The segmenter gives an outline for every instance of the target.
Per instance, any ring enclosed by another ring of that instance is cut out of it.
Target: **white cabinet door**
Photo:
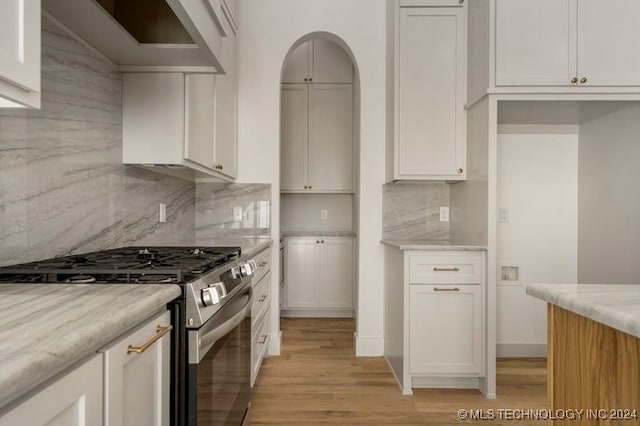
[[[101,426],[103,421],[103,368],[101,355],[94,355],[91,359],[18,405],[0,418],[0,426]]]
[[[0,107],[15,106],[11,101],[16,101],[21,104],[36,107],[40,106],[39,94],[41,85],[41,52],[41,17],[40,0],[1,0],[0,5]]]
[[[306,190],[306,186],[308,147],[308,84],[283,84],[281,94],[281,190],[286,191]]]
[[[184,76],[179,73],[123,73],[123,162],[137,164],[180,164],[184,157],[185,115],[185,105]]]
[[[466,153],[466,140],[464,126],[465,115],[464,107],[466,87],[465,69],[466,55],[464,8],[400,8],[399,59],[396,157],[394,178],[399,179],[463,179],[465,175]]]
[[[318,290],[320,258],[319,240],[313,239],[287,239],[285,245],[286,291],[286,298],[285,302],[286,308],[314,308],[318,306]]]
[[[592,86],[635,86],[640,85],[640,0],[578,0],[578,72],[577,76],[581,84]],[[538,37],[545,32],[539,29],[534,33]],[[538,1],[534,1],[534,7],[538,7]],[[545,20],[551,18],[546,15]],[[508,2],[513,0],[502,0]]]
[[[167,327],[170,323],[170,313],[165,311],[104,350],[105,376],[106,380],[105,411],[105,425],[114,426],[169,426],[170,370],[170,334]],[[131,352],[129,348],[139,348],[158,336],[162,336],[140,353]]]
[[[313,43],[309,41],[301,44],[289,55],[284,66],[282,78],[282,83],[303,83],[308,81],[311,67],[312,57],[312,50],[311,43]]]
[[[186,74],[185,79],[185,117],[186,121],[184,143],[184,158],[211,169],[214,162],[214,120],[215,115],[214,102],[216,94],[216,76],[212,74]]]
[[[338,192],[348,192],[353,190],[353,125],[352,86],[348,84],[311,84],[309,88],[309,142],[308,183],[309,189],[315,191]]]
[[[353,83],[353,67],[351,59],[342,47],[335,43],[324,39],[314,39],[312,42],[313,47],[311,81],[314,83]]]
[[[482,285],[410,285],[410,319],[409,356],[410,374],[462,374],[479,375],[483,374],[482,361]]]
[[[576,75],[576,0],[496,0],[496,86],[523,85],[563,86],[572,84],[572,80]],[[603,30],[611,32],[611,27],[602,26]]]
[[[354,259],[353,240],[341,238],[322,238],[321,243],[322,256],[321,263],[321,277],[318,290],[319,298],[319,306],[326,308],[330,308],[353,309],[354,271]]]
[[[227,36],[222,39],[222,59],[227,64],[226,74],[216,76],[215,100],[215,118],[214,122],[215,130],[215,146],[214,151],[215,167],[219,172],[234,178],[237,174],[237,81],[236,58],[236,47],[235,36],[229,22],[224,22],[228,25]]]

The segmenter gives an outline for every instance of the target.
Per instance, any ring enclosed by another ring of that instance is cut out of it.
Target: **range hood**
[[[209,67],[211,71],[225,73],[225,65],[219,60],[222,40],[229,32],[222,24],[221,14],[229,10],[223,9],[223,0],[42,0],[43,10],[124,70],[161,70],[165,67]]]

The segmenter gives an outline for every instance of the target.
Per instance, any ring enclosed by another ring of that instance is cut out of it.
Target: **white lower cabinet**
[[[270,324],[271,282],[270,263],[271,249],[269,248],[256,255],[253,259],[256,263],[257,269],[254,276],[253,289],[253,302],[251,312],[252,321],[251,332],[251,378],[250,382],[253,387],[261,366],[263,360],[266,355],[270,337]]]
[[[103,424],[103,378],[102,355],[96,354],[92,358],[43,389],[34,394],[0,417],[0,426],[99,426]]]
[[[482,302],[481,285],[410,285],[410,350],[409,357],[411,374],[473,374],[480,375],[482,371]]]
[[[354,246],[352,237],[294,237],[285,239],[285,310],[322,310],[349,310],[353,309],[354,257]]]
[[[105,386],[105,422],[105,426],[169,426],[170,370],[170,313],[166,311],[147,322],[103,350],[104,356]]]

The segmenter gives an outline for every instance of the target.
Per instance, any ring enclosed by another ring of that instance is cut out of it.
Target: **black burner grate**
[[[210,271],[240,257],[240,249],[236,247],[127,247],[50,259],[0,268],[0,282],[26,282],[30,283],[47,282],[141,283],[182,283],[189,282]]]

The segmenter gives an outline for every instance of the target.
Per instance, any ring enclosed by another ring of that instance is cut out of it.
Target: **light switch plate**
[[[166,204],[164,203],[159,203],[159,212],[158,219],[160,223],[166,223]]]
[[[440,219],[438,219],[442,222],[449,222],[449,207],[440,207]]]

